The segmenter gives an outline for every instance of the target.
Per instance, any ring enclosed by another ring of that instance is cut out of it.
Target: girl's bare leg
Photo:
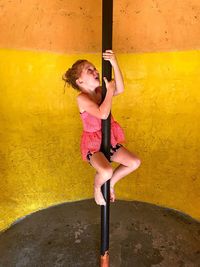
[[[139,158],[135,155],[129,151],[125,148],[124,147],[120,147],[113,155],[111,158],[111,160],[120,164],[114,171],[110,181],[110,189],[111,187],[110,193],[111,197],[111,201],[114,201],[115,199],[114,189],[114,185],[121,179],[125,176],[137,169],[140,166],[141,162]]]
[[[106,202],[101,192],[101,186],[108,180],[112,177],[113,173],[112,167],[111,166],[109,162],[103,154],[102,152],[97,152],[91,156],[90,161],[91,165],[95,168],[97,172],[96,173],[94,183],[94,196],[95,200],[98,205],[106,205]]]

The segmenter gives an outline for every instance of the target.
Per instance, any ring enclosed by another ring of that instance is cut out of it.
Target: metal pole
[[[101,206],[101,267],[109,267],[109,251],[109,225],[110,191],[110,181],[107,181],[101,188],[103,195],[106,201],[106,206]],[[112,49],[112,31],[113,9],[113,0],[103,0],[102,3],[102,53],[108,49]],[[110,131],[111,117],[110,115],[106,120],[102,120],[102,139],[101,150],[110,162]],[[102,77],[106,77],[110,81],[112,77],[112,70],[110,62],[102,60]],[[104,81],[102,80],[102,101],[104,100],[106,93],[106,89]]]

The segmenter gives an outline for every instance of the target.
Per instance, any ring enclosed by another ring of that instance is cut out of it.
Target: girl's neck
[[[90,90],[82,89],[82,92],[87,94],[91,96],[95,96],[96,94],[96,87],[94,90]]]

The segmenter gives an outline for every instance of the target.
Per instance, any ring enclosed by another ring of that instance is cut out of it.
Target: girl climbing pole
[[[102,103],[102,89],[100,85],[100,80],[99,73],[93,64],[86,60],[79,60],[74,63],[71,68],[69,68],[63,76],[64,81],[80,92],[77,98],[77,102],[83,124],[83,131],[81,139],[81,151],[83,160],[88,161],[96,171],[94,182],[94,199],[98,205],[107,205],[101,191],[101,187],[106,181],[110,179],[110,201],[114,203],[115,199],[114,185],[121,179],[138,168],[140,164],[140,159],[131,152],[126,149],[122,144],[125,140],[123,129],[121,127],[111,115],[111,138],[110,161],[119,163],[119,166],[113,170],[111,164],[100,150],[101,150],[102,133],[101,130],[101,120],[105,120],[109,116],[112,104],[113,97],[123,93],[124,89],[123,79],[116,57],[112,50],[106,50],[103,54],[103,59],[110,62],[114,73],[114,80],[108,81],[106,77],[103,77],[107,90],[105,98]]]

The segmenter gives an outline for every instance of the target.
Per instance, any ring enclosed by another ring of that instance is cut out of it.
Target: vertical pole
[[[109,246],[109,230],[110,196],[110,181],[107,181],[101,188],[103,195],[106,201],[106,206],[101,206],[101,267],[109,267],[109,252],[108,254]],[[112,31],[113,9],[113,0],[102,0],[102,53],[108,49],[112,49]],[[111,115],[110,115],[106,120],[102,120],[102,139],[101,150],[110,162],[110,133]],[[109,61],[104,61],[102,58],[102,77],[106,77],[110,81],[112,77],[112,70],[111,65]],[[106,93],[106,87],[104,82],[102,78],[102,100],[104,100]]]

